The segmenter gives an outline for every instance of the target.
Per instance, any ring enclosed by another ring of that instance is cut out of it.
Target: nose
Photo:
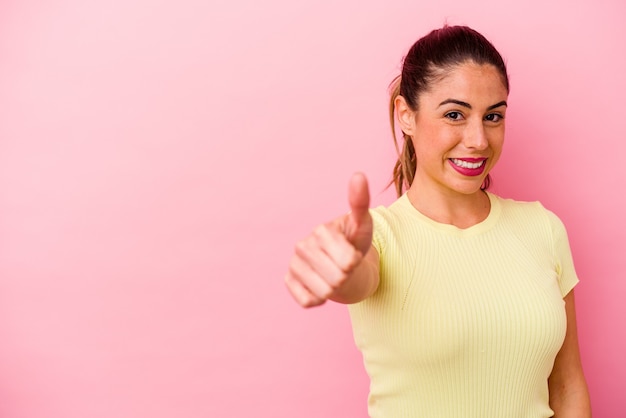
[[[468,149],[485,150],[489,145],[486,132],[485,127],[482,120],[478,121],[475,121],[468,126],[466,132],[465,131],[464,144]]]

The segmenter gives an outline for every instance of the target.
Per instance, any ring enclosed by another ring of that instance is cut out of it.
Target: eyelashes
[[[458,111],[450,111],[445,114],[445,118],[449,119],[453,121],[460,121],[465,119],[464,115]],[[504,119],[504,115],[497,113],[490,113],[484,117],[484,120],[495,123],[500,122]]]
[[[452,120],[462,120],[462,114],[459,112],[453,111],[445,114],[445,117]]]
[[[503,120],[504,118],[505,117],[501,114],[497,113],[493,113],[486,116],[485,115],[485,120],[487,120],[491,122],[499,122]]]

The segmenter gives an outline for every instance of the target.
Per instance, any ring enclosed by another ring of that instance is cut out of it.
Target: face
[[[403,131],[412,137],[417,159],[417,167],[412,187],[433,187],[446,193],[472,194],[478,192],[487,175],[499,159],[504,141],[506,102],[508,94],[498,70],[493,65],[479,65],[472,62],[466,62],[452,69],[444,77],[433,83],[428,91],[423,93],[419,98],[417,111],[412,111],[401,96],[396,99],[396,106],[400,125]]]

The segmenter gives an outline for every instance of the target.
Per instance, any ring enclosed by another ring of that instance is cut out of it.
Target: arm
[[[341,286],[334,290],[333,294],[328,298],[336,302],[347,304],[356,303],[361,301],[372,295],[378,287],[379,281],[379,254],[375,248],[371,247],[354,273],[343,282]]]
[[[329,300],[345,303],[355,303],[364,299],[373,293],[378,286],[378,253],[372,246],[373,223],[369,210],[369,192],[366,179],[363,175],[354,175],[350,183],[349,196],[351,212],[328,223],[320,225],[307,237],[297,244],[284,281],[296,301],[304,307],[318,306]]]
[[[550,405],[554,412],[554,418],[591,418],[590,400],[581,362],[578,343],[574,295],[573,289],[564,297],[567,320],[567,329],[564,342],[556,357],[554,366],[548,381],[550,398]]]
[[[379,284],[378,261],[378,254],[374,247],[370,249],[365,257],[356,254],[354,258],[357,265],[344,269],[338,268],[330,263],[326,263],[324,259],[328,260],[326,255],[321,255],[319,259],[314,258],[317,252],[315,248],[307,252],[296,247],[296,253],[293,257],[285,281],[288,288],[295,300],[304,307],[312,307],[320,305],[329,300],[345,304],[356,303],[366,298],[375,292]]]

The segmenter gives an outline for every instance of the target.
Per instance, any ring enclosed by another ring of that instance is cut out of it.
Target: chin
[[[472,195],[478,192],[480,192],[483,190],[481,188],[484,183],[484,177],[480,180],[473,180],[465,182],[461,184],[457,184],[451,187],[450,188],[458,193],[468,195]]]

